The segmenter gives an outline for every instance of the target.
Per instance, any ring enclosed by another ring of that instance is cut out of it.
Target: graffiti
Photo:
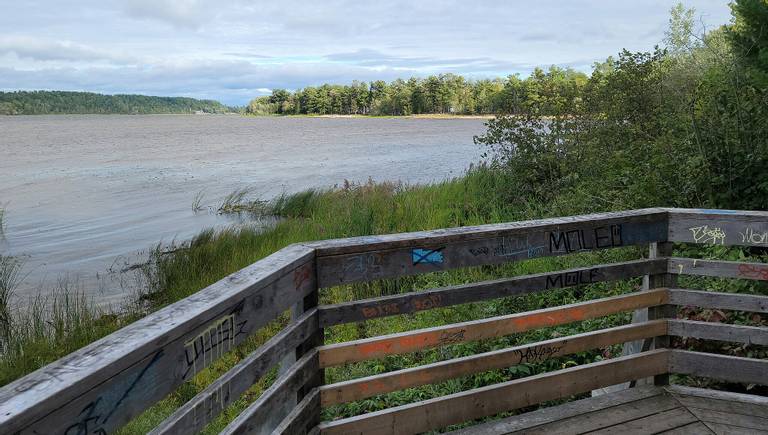
[[[494,255],[502,257],[511,257],[525,254],[529,258],[535,258],[541,256],[545,253],[545,246],[531,246],[528,237],[524,239],[506,237],[501,239],[500,243],[494,249]]]
[[[310,280],[312,271],[311,266],[307,264],[294,271],[293,282],[295,290],[299,290],[304,283]]]
[[[431,249],[423,249],[417,248],[412,250],[412,261],[413,265],[426,264],[430,264],[435,265],[444,263],[444,257],[441,251],[446,248],[442,247],[443,248]]]
[[[100,415],[94,415],[98,404],[101,399],[100,398],[92,402],[82,409],[79,415],[79,420],[65,429],[64,435],[88,435],[92,434],[97,435],[106,435],[107,431],[99,426],[101,426],[98,422]]]
[[[487,255],[485,256],[489,255],[490,251],[488,247],[481,247],[479,248],[469,248],[469,252],[474,256]]]
[[[392,303],[388,304],[369,307],[363,307],[362,310],[363,315],[367,318],[377,317],[391,315],[400,314],[400,306],[396,303]]]
[[[768,266],[762,267],[754,266],[746,264],[741,264],[738,269],[740,275],[749,278],[760,280],[768,280]]]
[[[754,229],[750,228],[746,228],[744,232],[740,232],[741,238],[742,243],[746,243],[754,245],[764,245],[768,244],[768,231],[764,232],[755,231]]]
[[[163,355],[163,350],[159,350],[152,358],[142,369],[131,383],[122,393],[120,397],[102,419],[101,413],[97,411],[103,397],[99,397],[84,407],[78,415],[78,420],[66,428],[64,432],[65,435],[106,435],[107,431],[103,426],[107,423],[110,418],[120,407],[131,394],[149,369],[157,363]]]
[[[411,302],[414,310],[428,310],[440,306],[442,301],[442,296],[437,294],[433,294],[423,298],[415,299]]]
[[[699,209],[699,212],[710,214],[723,214],[725,215],[736,214],[740,213],[738,211],[730,210],[707,209]]]
[[[364,254],[351,257],[344,263],[342,270],[342,279],[356,279],[361,278],[367,275],[374,277],[382,274],[383,270],[382,265],[381,254],[375,253]]]
[[[447,345],[464,341],[465,337],[466,329],[461,329],[457,331],[445,331],[441,333],[438,343],[440,345]]]
[[[591,284],[599,281],[602,276],[601,270],[595,268],[594,269],[574,271],[562,273],[560,274],[547,276],[546,281],[546,289],[555,288],[559,288],[584,284]]]
[[[549,239],[549,250],[553,253],[568,253],[601,248],[619,247],[623,245],[621,225],[609,225],[594,228],[592,231],[581,229],[562,232],[551,232]]]
[[[695,243],[710,244],[714,245],[718,244],[723,245],[725,241],[726,235],[722,229],[718,227],[711,227],[707,225],[694,227],[689,228]]]
[[[541,362],[547,360],[560,351],[565,345],[564,343],[557,346],[548,346],[544,345],[529,347],[522,349],[515,350],[514,352],[518,359],[518,364],[523,363]]]
[[[202,359],[202,363],[201,368],[206,366],[206,354],[210,357],[209,363],[213,362],[214,358],[220,357],[223,353],[232,349],[234,345],[235,337],[245,333],[244,328],[247,323],[247,319],[236,323],[234,311],[233,313],[222,317],[211,324],[206,329],[191,340],[185,343],[186,370],[181,378],[186,379],[190,372],[193,374],[197,372],[197,362]]]

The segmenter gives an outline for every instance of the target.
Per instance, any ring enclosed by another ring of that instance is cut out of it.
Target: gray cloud
[[[185,28],[196,29],[212,18],[211,11],[213,5],[208,4],[203,0],[127,0],[125,6],[125,13],[132,18],[157,20],[158,21],[167,23],[178,28]]]
[[[671,4],[668,0],[621,2],[606,0],[541,1],[479,0],[470,3],[465,0],[382,0],[374,3],[355,0],[279,0],[123,0],[114,3],[95,0],[40,0],[18,3],[0,13],[0,89],[57,89],[185,95],[219,99],[228,103],[243,104],[266,89],[279,88],[294,89],[325,82],[344,83],[453,72],[475,78],[504,76],[517,73],[525,76],[536,66],[562,65],[589,72],[590,65],[625,48],[633,51],[650,50],[662,40]],[[696,7],[708,28],[713,28],[730,20],[726,1],[688,0],[687,5]]]

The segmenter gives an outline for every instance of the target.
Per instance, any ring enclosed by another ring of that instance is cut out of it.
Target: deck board
[[[579,400],[485,423],[462,429],[452,433],[465,435],[476,434],[653,434],[659,433],[680,435],[691,434],[756,434],[768,434],[768,400],[764,397],[677,386],[666,387],[644,386]]]

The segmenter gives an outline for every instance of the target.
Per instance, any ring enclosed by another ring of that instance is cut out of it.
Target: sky
[[[535,66],[557,65],[589,72],[592,64],[624,49],[646,52],[662,42],[674,1],[654,0],[376,0],[266,0],[0,0],[0,90],[71,90],[110,93],[131,93],[216,99],[230,105],[241,105],[278,87],[291,90],[324,83],[348,84],[354,80],[387,80],[454,72],[470,78],[504,77],[511,74],[528,75]],[[699,27],[710,30],[731,21],[727,0],[687,0],[683,4],[696,9]]]

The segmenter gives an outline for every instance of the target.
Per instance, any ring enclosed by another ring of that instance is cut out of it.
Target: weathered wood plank
[[[668,291],[664,289],[653,290],[606,298],[568,305],[515,314],[424,329],[328,345],[320,348],[320,367],[327,367],[383,357],[387,355],[400,354],[433,347],[502,336],[534,329],[571,323],[644,307],[668,303]]]
[[[299,389],[319,371],[317,350],[313,350],[303,356],[282,376],[277,379],[260,397],[233,420],[221,433],[226,435],[235,434],[270,434],[294,408],[294,399]]]
[[[724,391],[692,387],[681,385],[671,385],[669,386],[665,386],[664,389],[674,394],[692,396],[715,399],[719,400],[744,403],[762,405],[768,406],[768,397],[765,397],[752,394],[747,394]]]
[[[679,289],[670,289],[670,294],[669,303],[682,306],[693,306],[705,308],[732,310],[766,313],[768,312],[768,296],[749,295],[734,293],[725,293],[706,291]]]
[[[589,391],[603,385],[616,384],[641,377],[650,377],[667,371],[669,349],[662,349],[598,362],[506,382],[450,395],[331,422],[324,422],[319,426],[322,434],[337,434],[360,433],[373,434],[412,433],[423,432],[474,419],[497,414],[506,411]]]
[[[320,420],[320,413],[321,409],[320,400],[320,392],[316,389],[312,389],[278,426],[272,433],[274,435],[304,435],[308,433],[310,427],[314,427],[316,422]]]
[[[666,411],[681,408],[681,405],[669,396],[660,395],[623,404],[619,404],[568,418],[558,419],[551,422],[534,428],[530,428],[518,433],[523,433],[527,435],[542,435],[572,433],[578,434],[601,430],[610,426],[620,425],[626,422],[644,418],[653,415],[657,415]]]
[[[544,408],[529,412],[464,428],[450,433],[452,435],[468,435],[472,434],[499,435],[514,433],[527,433],[526,431],[551,422],[587,414],[607,408],[648,398],[654,398],[666,393],[663,389],[653,386],[645,386],[626,389],[615,392],[573,401],[558,405]]]
[[[694,210],[672,209],[669,216],[669,232],[668,241],[715,245],[738,246],[768,246],[768,212],[754,212],[719,210]]]
[[[607,346],[632,340],[667,334],[666,321],[656,321],[640,324],[632,324],[508,348],[396,371],[337,383],[321,387],[321,401],[323,408],[331,405],[359,400],[377,395],[422,385],[433,383],[480,372],[514,366],[519,364],[541,362],[547,359]]]
[[[185,299],[160,310],[102,339],[0,389],[0,433],[42,433],[53,426],[72,431],[102,431],[111,432],[148,407],[271,320],[298,300],[316,289],[313,270],[313,252],[310,248],[293,245],[267,257]]]
[[[754,403],[748,403],[732,400],[726,400],[670,393],[674,395],[675,399],[683,405],[687,407],[724,412],[731,414],[737,414],[757,416],[764,418],[768,418],[768,406]],[[705,421],[715,421],[709,420],[701,419]]]
[[[732,382],[749,383],[768,385],[768,360],[764,360],[680,350],[672,350],[670,356],[670,372],[710,378]]]
[[[702,421],[708,423],[718,423],[758,430],[768,431],[768,414],[764,414],[760,416],[747,414],[742,414],[709,409],[697,408],[692,406],[688,408],[692,414]]]
[[[647,434],[654,434],[680,427],[693,423],[698,422],[698,419],[685,408],[677,408],[622,423],[591,432],[596,435],[644,433]]]
[[[761,263],[729,261],[707,260],[674,257],[669,259],[669,263],[668,270],[670,274],[734,278],[753,280],[768,280],[768,264]]]
[[[429,290],[322,306],[320,312],[320,324],[324,327],[345,323],[363,321],[375,318],[403,314],[483,300],[517,295],[556,288],[562,288],[585,284],[626,279],[654,273],[666,272],[666,258],[656,260],[640,260],[611,264],[599,265],[481,282],[433,289]]]
[[[295,348],[318,330],[318,316],[316,308],[303,315],[252,353],[178,409],[151,432],[156,435],[163,434],[186,434],[199,432],[228,406],[235,401],[274,366],[287,354],[295,355]],[[287,367],[286,372],[291,368]]]
[[[329,287],[342,284],[432,272],[456,268],[502,263],[546,256],[564,255],[570,253],[641,244],[666,240],[667,234],[666,212],[643,212],[628,214],[612,214],[495,225],[485,227],[468,227],[399,235],[366,237],[338,242],[324,242],[309,245],[317,248],[318,283],[320,287]]]
[[[713,431],[703,423],[699,422],[695,422],[690,424],[666,431],[660,433],[662,434],[667,435],[702,435],[715,434],[715,432]]]
[[[755,429],[749,428],[745,428],[731,425],[714,423],[706,423],[706,425],[718,435],[767,435],[768,431],[763,431]]]
[[[706,340],[712,340],[768,346],[768,328],[717,323],[676,319],[669,321],[669,335],[681,337],[689,337]]]

